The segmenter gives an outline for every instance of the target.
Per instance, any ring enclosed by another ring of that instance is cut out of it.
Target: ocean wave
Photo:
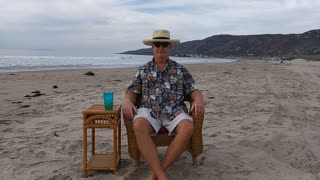
[[[151,60],[153,56],[139,55],[133,55],[115,54],[110,56],[102,57],[69,57],[47,56],[0,56],[0,72],[9,72],[32,71],[54,70],[67,69],[73,69],[96,68],[120,68],[137,67]],[[204,58],[175,57],[171,59],[173,59],[182,64],[189,64],[212,63],[220,63],[236,61],[233,59],[226,59]]]

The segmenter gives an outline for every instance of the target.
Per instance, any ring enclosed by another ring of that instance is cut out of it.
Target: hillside
[[[208,57],[257,57],[266,58],[270,57],[284,59],[300,58],[319,59],[320,55],[320,29],[315,30],[311,30],[301,34],[271,34],[249,35],[216,35],[200,40],[184,42],[172,48],[171,52],[171,56],[185,56]],[[128,54],[151,55],[152,53],[151,47],[150,48],[142,49],[124,52],[123,54]]]

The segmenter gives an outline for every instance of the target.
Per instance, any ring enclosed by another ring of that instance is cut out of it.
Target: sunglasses
[[[161,46],[165,48],[169,46],[167,45],[171,44],[167,42],[154,42],[153,45],[158,48]]]

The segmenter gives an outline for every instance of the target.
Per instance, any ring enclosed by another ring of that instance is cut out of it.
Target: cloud
[[[119,52],[146,47],[142,43],[143,39],[150,38],[153,30],[160,28],[169,29],[173,38],[180,38],[182,42],[191,40],[202,39],[215,34],[252,34],[275,33],[301,33],[308,30],[319,28],[318,21],[320,15],[318,11],[320,4],[320,0],[271,0],[267,1],[257,0],[232,1],[204,0],[200,1],[188,0],[166,0],[162,1],[132,0],[121,1],[115,0],[70,0],[66,1],[60,0],[26,0],[22,1],[14,0],[8,1],[0,0],[1,5],[0,30],[0,48],[55,49],[66,54],[69,52],[82,54],[97,55],[114,52]]]

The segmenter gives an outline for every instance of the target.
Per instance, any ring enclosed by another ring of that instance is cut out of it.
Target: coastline
[[[10,73],[20,72],[37,71],[66,70],[79,69],[99,69],[128,68],[137,67],[144,64],[152,59],[152,56],[134,55],[126,55],[110,54],[109,56],[101,57],[68,57],[46,56],[0,56],[0,74],[9,72]],[[205,58],[183,57],[185,58],[177,57],[171,57],[176,61],[184,65],[191,64],[223,63],[232,62],[237,60],[236,58],[232,59],[224,58]]]
[[[189,153],[185,151],[178,160],[167,172],[169,178],[174,179],[273,179],[277,180],[286,179],[313,179],[320,178],[320,145],[319,141],[320,123],[320,79],[320,62],[309,62],[301,60],[289,61],[281,64],[275,61],[248,60],[240,62],[185,65],[196,81],[205,98],[206,106],[205,119],[203,127],[204,151],[198,158],[200,166],[196,168],[192,167],[192,161]],[[0,73],[1,88],[0,118],[1,174],[4,179],[81,179],[82,171],[82,111],[96,103],[103,104],[102,93],[106,91],[113,91],[115,95],[115,104],[121,104],[127,87],[136,70],[136,66],[132,68],[97,69],[58,70],[29,72]],[[126,130],[122,123],[122,158],[117,175],[107,171],[93,173],[86,179],[144,179],[148,177],[150,170],[144,161],[139,168],[135,168],[127,152]],[[100,136],[97,140],[99,148],[110,150],[110,144],[111,134]],[[45,95],[33,97],[24,97],[34,95],[36,90]],[[89,71],[95,72],[94,76],[83,75]],[[165,149],[160,148],[161,154]]]

